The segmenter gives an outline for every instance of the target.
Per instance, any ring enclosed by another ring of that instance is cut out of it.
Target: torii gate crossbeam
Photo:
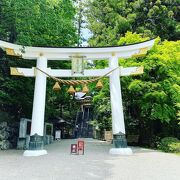
[[[0,47],[7,52],[6,54],[14,56],[20,56],[24,59],[34,59],[38,61],[36,67],[48,73],[53,76],[60,77],[73,77],[100,76],[105,74],[109,71],[118,67],[118,57],[126,58],[134,56],[138,57],[145,54],[154,44],[154,40],[144,42],[140,43],[131,45],[115,47],[91,48],[54,48],[32,47],[23,46],[0,41]],[[35,71],[34,68],[30,69],[22,68],[11,68],[11,75],[21,75],[27,77],[36,77],[35,84],[33,106],[32,119],[30,143],[30,149],[24,152],[24,156],[37,156],[47,154],[47,150],[44,150],[43,143],[44,115],[45,108],[46,86],[46,75],[39,71]],[[129,68],[121,68],[114,71],[109,75],[110,81],[110,90],[111,102],[112,118],[113,140],[116,147],[109,150],[111,154],[126,154],[124,155],[132,154],[132,150],[128,148],[125,136],[125,131],[123,110],[122,101],[121,89],[119,77],[122,76],[137,74],[142,74],[142,67],[131,67]],[[47,67],[48,60],[71,60],[73,56],[82,56],[86,59],[94,60],[109,59],[109,68],[101,70],[85,70],[83,75],[76,74],[72,75],[70,70],[53,70]]]

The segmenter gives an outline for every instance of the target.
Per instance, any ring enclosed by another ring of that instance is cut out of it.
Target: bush
[[[180,142],[176,142],[178,143],[174,143],[170,144],[170,151],[173,152],[180,153]]]
[[[158,149],[159,149],[165,152],[180,152],[180,142],[177,138],[171,137],[166,137],[162,139],[161,140],[161,141],[159,145],[158,144]]]

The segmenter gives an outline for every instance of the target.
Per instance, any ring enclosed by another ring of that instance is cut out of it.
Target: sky
[[[92,35],[91,31],[87,28],[83,28],[85,29],[82,29],[82,36],[85,40],[86,41],[82,43],[82,46],[88,46],[88,41],[87,43],[88,40]]]

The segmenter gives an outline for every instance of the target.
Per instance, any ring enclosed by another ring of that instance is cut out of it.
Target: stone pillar
[[[53,135],[53,124],[51,123],[45,123],[44,130],[44,144],[47,145],[45,144],[49,144],[53,143],[54,138]],[[47,132],[47,128],[49,127],[50,128],[50,132]]]
[[[27,119],[23,118],[20,119],[19,133],[19,138],[25,138],[26,137],[27,125]]]
[[[125,130],[124,119],[123,110],[122,99],[120,81],[120,74],[119,69],[117,69],[110,74],[110,90],[111,102],[112,120],[113,139],[113,142],[115,146],[115,148],[110,149],[110,154],[117,154],[128,155],[132,154],[132,150],[129,148],[127,148],[127,143],[125,135]],[[118,67],[118,59],[115,55],[111,57],[109,61],[109,67],[112,69],[114,69]]]
[[[27,127],[28,123],[31,123],[31,120],[30,119],[22,118],[20,119],[19,132],[19,136],[17,144],[17,149],[23,149],[21,150],[28,149],[29,147],[30,134],[27,134]]]
[[[45,106],[46,90],[46,75],[41,72],[37,70],[36,69],[35,74],[36,78],[35,81],[34,98],[33,103],[32,120],[30,137],[29,150],[28,150],[24,152],[24,156],[37,156],[47,154],[47,151],[43,149],[44,147],[43,139],[44,121]],[[42,69],[40,70],[46,71],[47,67],[47,58],[43,56],[40,56],[37,60],[37,68]]]

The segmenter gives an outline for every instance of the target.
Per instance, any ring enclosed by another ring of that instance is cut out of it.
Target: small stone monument
[[[29,147],[30,137],[31,121],[30,119],[22,118],[20,119],[19,132],[19,136],[17,144],[17,149],[28,149]]]
[[[53,124],[51,123],[45,123],[44,130],[44,143],[45,145],[50,144],[54,141],[53,132]]]
[[[29,149],[30,137],[31,121],[30,119],[22,118],[20,119],[19,132],[19,136],[17,144],[17,149]],[[40,137],[36,134],[30,138],[32,139],[30,140],[35,139],[39,141],[39,142],[41,141],[45,142],[44,143],[44,145],[50,144],[52,143],[54,139],[53,134],[53,124],[51,123],[45,123],[44,130],[44,135],[43,140],[41,139],[40,141]],[[32,147],[32,149],[35,145],[34,146],[31,142]],[[42,149],[42,147],[39,147],[39,149]],[[37,143],[39,144],[41,143]]]

